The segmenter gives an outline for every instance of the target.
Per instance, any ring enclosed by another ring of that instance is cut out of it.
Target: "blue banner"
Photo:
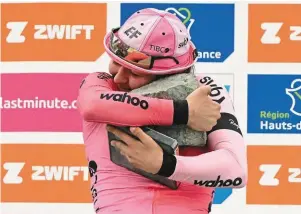
[[[154,8],[168,11],[171,13],[175,14],[183,21],[191,35],[191,38],[197,49],[199,57],[197,62],[224,62],[234,51],[234,4],[166,4],[134,3],[121,3],[121,25],[125,22],[128,17],[138,10],[146,8]]]
[[[272,133],[301,134],[301,75],[248,75],[248,133]]]

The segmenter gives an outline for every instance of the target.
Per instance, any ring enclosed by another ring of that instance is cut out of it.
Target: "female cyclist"
[[[91,190],[96,213],[109,214],[113,213],[130,214],[209,214],[215,187],[241,188],[245,186],[247,178],[247,167],[244,141],[235,116],[232,102],[225,88],[208,75],[196,75],[201,86],[182,101],[176,101],[146,97],[128,92],[154,81],[161,75],[172,75],[178,73],[190,71],[197,59],[197,52],[184,25],[176,16],[164,11],[148,8],[135,12],[120,28],[114,29],[105,36],[104,45],[107,53],[112,59],[109,66],[109,73],[97,72],[89,74],[82,83],[80,88],[77,102],[79,111],[83,118],[83,132],[86,155],[88,160],[91,179]],[[180,148],[177,155],[166,155],[157,144],[138,127],[141,126],[154,125],[169,126],[174,124],[186,124],[194,130],[207,132],[207,147],[188,147]],[[140,175],[118,166],[110,161],[109,143],[118,148],[125,157],[136,167],[151,173],[161,175],[179,182],[181,186],[176,190],[172,190]],[[120,132],[110,125],[125,126],[131,126],[131,132],[140,139],[140,143],[124,133]],[[122,144],[118,142],[108,142],[108,130],[119,137],[127,144]]]

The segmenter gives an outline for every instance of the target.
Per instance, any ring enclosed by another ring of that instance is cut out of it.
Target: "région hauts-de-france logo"
[[[301,129],[301,75],[248,75],[249,88],[252,90],[248,90],[248,133],[284,133],[299,134]]]
[[[292,101],[292,104],[290,110],[293,114],[300,116],[301,116],[301,79],[295,79],[291,84],[291,88],[286,88],[286,94],[291,97]]]
[[[187,30],[190,35],[190,30],[192,26],[195,21],[196,20],[191,18],[191,13],[189,9],[187,8],[180,8],[178,9],[170,7],[170,8],[165,9],[165,11],[166,11],[179,16],[179,17],[183,19],[182,21],[186,26],[186,24],[189,20],[189,23],[187,27]],[[186,14],[186,15],[182,13],[182,11],[187,13]]]

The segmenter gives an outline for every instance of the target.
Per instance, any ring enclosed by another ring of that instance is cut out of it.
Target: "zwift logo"
[[[291,104],[290,111],[294,114],[300,116],[301,116],[301,79],[295,79],[291,84],[291,88],[286,88],[286,94],[291,97],[292,101],[292,106]],[[298,84],[299,82],[299,86]]]
[[[134,97],[132,97],[126,93],[122,94],[117,94],[111,93],[113,94],[106,94],[104,93],[100,95],[100,99],[104,99],[108,100],[112,99],[113,101],[122,102],[124,103],[125,102],[134,106],[139,106],[143,109],[145,110],[148,109],[149,105],[147,101],[145,100],[140,100],[139,98],[132,96]]]

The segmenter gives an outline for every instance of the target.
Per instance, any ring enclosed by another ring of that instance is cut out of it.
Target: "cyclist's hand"
[[[191,93],[186,99],[188,103],[189,113],[188,126],[193,129],[197,131],[209,131],[217,124],[217,120],[221,117],[220,113],[220,109],[221,109],[220,105],[214,101],[209,97],[209,95],[211,91],[211,87],[209,86],[200,86],[200,87]]]
[[[130,130],[135,136],[139,138],[139,141],[133,138],[127,134],[113,127],[108,125],[107,128],[108,131],[115,135],[125,143],[117,141],[113,141],[109,143],[113,146],[118,149],[123,156],[125,156],[131,165],[146,172],[154,174],[158,173],[162,165],[163,159],[163,152],[160,146],[148,135],[141,129],[138,127],[131,127]]]

